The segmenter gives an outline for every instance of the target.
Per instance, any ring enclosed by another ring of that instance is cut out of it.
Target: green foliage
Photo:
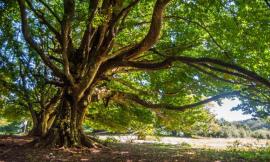
[[[246,160],[251,160],[255,159],[261,161],[268,161],[270,159],[269,152],[270,154],[270,149],[269,145],[268,145],[264,147],[258,147],[251,145],[247,144],[249,145],[240,144],[242,143],[240,142],[236,140],[237,141],[234,141],[233,145],[228,147],[226,150],[227,151],[232,154],[236,154],[233,156],[238,156]]]
[[[246,138],[251,137],[261,139],[270,139],[270,132],[269,125],[267,125],[267,123],[262,120],[254,120],[250,119],[250,120],[241,121],[237,122],[228,122],[224,120],[215,121],[219,128],[212,131],[198,132],[197,135],[213,137],[232,138]]]
[[[136,135],[141,139],[145,139],[146,135],[163,134],[160,132],[169,131],[181,131],[187,134],[197,134],[197,132],[203,132],[211,128],[209,124],[213,119],[213,115],[207,110],[203,108],[193,109],[188,110],[183,112],[177,112],[169,111],[165,110],[152,112],[148,110],[137,106],[131,107],[127,107],[123,105],[112,103],[105,107],[103,102],[97,103],[91,105],[88,110],[88,119],[91,119],[86,121],[85,125],[93,129],[101,129],[106,130],[109,132],[128,133],[132,133]]]
[[[108,137],[103,141],[105,144],[114,143],[118,143],[121,142],[117,139],[113,137]]]
[[[188,148],[186,149],[191,148],[192,148],[192,145],[188,143],[184,142],[183,142],[178,145],[182,148]]]
[[[20,127],[21,123],[19,122],[11,122],[9,123],[1,124],[0,127],[0,135],[4,134],[7,135],[13,134],[17,134],[21,132],[21,125]]]
[[[215,160],[234,161],[259,161],[266,162],[270,160],[270,151],[268,147],[264,148],[243,148],[235,146],[236,147],[232,147],[225,149],[227,150],[221,150],[209,149],[201,150],[198,156],[205,159],[211,160]]]
[[[46,82],[51,76],[50,71],[46,68],[37,54],[33,49],[29,48],[21,34],[19,9],[16,1],[0,1],[1,12],[0,10],[1,17],[0,26],[0,101],[0,116],[11,121],[15,122],[34,119],[34,114],[38,114],[41,110],[47,100],[48,101],[52,97],[56,90],[52,85],[45,84]],[[43,31],[41,35],[45,37],[50,34],[48,31]],[[33,33],[41,33],[37,29],[33,27]]]
[[[154,118],[154,116],[150,110],[144,109],[140,107],[127,107],[123,105],[115,104],[111,104],[107,107],[105,107],[103,103],[95,103],[91,105],[90,106],[88,110],[88,116],[90,120],[86,120],[86,125],[87,125],[94,129],[103,129],[107,130],[111,132],[126,132],[141,131],[143,132],[148,130],[151,126],[153,122]]]
[[[262,139],[270,139],[270,131],[268,130],[258,129],[260,130],[257,130],[253,132],[252,132],[251,136],[255,138]]]
[[[215,127],[212,123],[214,122],[214,116],[207,109],[203,108],[199,108],[195,109],[192,109],[179,113],[174,112],[170,111],[164,111],[163,113],[159,112],[156,114],[159,114],[158,119],[157,126],[156,124],[158,134],[163,135],[171,135],[175,136],[180,133],[184,134],[186,136],[190,136],[195,135],[202,134],[206,132],[211,131],[216,128]]]

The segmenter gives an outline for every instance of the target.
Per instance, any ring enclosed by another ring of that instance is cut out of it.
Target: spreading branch
[[[96,12],[97,12],[99,0],[94,0],[96,1],[90,1],[89,4],[89,12],[86,28],[83,35],[81,43],[79,49],[79,51],[84,51],[82,52],[88,53],[88,47],[94,35],[94,34],[93,32],[91,36],[92,26],[92,22],[94,18]]]
[[[201,72],[210,76],[215,79],[222,80],[220,81],[227,82],[233,84],[242,84],[239,82],[234,80],[230,80],[223,78],[219,76],[214,73],[212,73],[206,70],[195,64],[192,64],[188,63],[188,65],[196,69]]]
[[[160,103],[162,104],[155,104],[148,101],[146,101],[142,99],[138,96],[134,94],[121,92],[117,92],[114,97],[111,98],[115,100],[116,101],[123,101],[128,100],[136,103],[148,108],[153,109],[165,109],[179,111],[183,111],[187,109],[196,107],[214,101],[221,99],[221,98],[230,97],[236,96],[240,94],[240,91],[234,91],[230,92],[224,93],[214,96],[213,96],[207,99],[199,101],[195,103],[186,105],[178,106],[166,104]]]
[[[55,35],[57,40],[60,42],[61,42],[61,36],[59,32],[50,24],[46,18],[45,19],[44,13],[43,13],[40,11],[36,9],[35,8],[32,4],[30,0],[26,0],[26,4],[27,3],[29,7],[38,18],[41,24],[42,24],[46,25],[51,32]]]
[[[30,33],[30,31],[27,16],[25,2],[25,0],[17,0],[19,5],[21,18],[21,26],[24,38],[31,48],[33,48],[39,55],[43,61],[53,72],[56,76],[60,78],[64,78],[64,75],[58,67],[57,69],[57,66],[53,64],[49,58],[36,42],[35,42]]]
[[[59,23],[61,23],[61,19],[59,17],[56,12],[54,12],[50,6],[45,2],[43,0],[39,0],[39,2],[41,2],[49,11],[56,19]]]
[[[152,18],[149,30],[147,34],[143,40],[137,44],[132,48],[120,54],[120,56],[127,60],[132,58],[139,54],[140,54],[148,50],[158,41],[160,33],[162,27],[163,13],[166,6],[170,1],[171,0],[157,0],[153,11]]]
[[[70,68],[68,56],[70,55],[71,43],[70,37],[72,21],[75,13],[75,1],[73,0],[64,0],[64,14],[62,24],[62,28],[63,52],[62,54],[64,66],[64,72],[66,76],[66,77],[71,84],[74,85],[75,82],[73,77],[71,73],[70,72]]]
[[[212,66],[209,68],[215,70],[220,69],[219,72],[227,73],[236,76],[244,78],[248,80],[250,80],[255,81],[264,85],[268,87],[270,87],[270,81],[266,79],[254,72],[235,64],[225,62],[217,59],[211,58],[196,58],[184,56],[168,56],[168,57],[163,60],[164,61],[156,62],[137,62],[131,61],[119,62],[118,66],[122,66],[133,67],[142,69],[147,70],[157,70],[161,69],[168,68],[175,62],[181,62],[187,64],[191,64],[189,63],[204,65],[209,64],[225,68],[227,68],[222,70],[219,68],[216,68]],[[227,69],[229,69],[236,71],[237,73],[226,70]]]
[[[205,31],[209,36],[210,38],[217,47],[222,50],[225,51],[225,49],[221,46],[223,45],[220,45],[211,33],[207,28],[208,27],[206,27],[202,24],[196,21],[191,20],[185,17],[177,16],[166,16],[165,19],[179,19],[185,21],[189,23],[191,23],[199,27]]]

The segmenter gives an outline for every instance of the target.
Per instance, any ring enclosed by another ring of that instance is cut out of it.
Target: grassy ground
[[[0,162],[62,162],[64,161],[69,162],[82,161],[99,162],[123,161],[127,162],[144,161],[151,161],[156,162],[160,161],[164,162],[177,161],[190,162],[188,161],[205,162],[209,161],[218,162],[228,161],[237,162],[244,162],[248,161],[261,162],[265,161],[266,162],[270,161],[270,148],[255,148],[250,145],[243,146],[237,141],[231,146],[225,149],[201,148],[193,148],[189,143],[183,143],[175,145],[169,144],[160,144],[116,143],[109,143],[109,147],[113,150],[83,149],[74,148],[70,149],[41,149],[26,147],[24,144],[32,140],[32,139],[28,137],[2,136],[0,139]]]
[[[98,137],[103,140],[110,139],[114,139],[121,142],[126,143],[131,143],[129,142],[136,143],[156,143],[169,144],[178,145],[183,143],[187,143],[193,147],[191,148],[206,148],[221,149],[225,149],[232,146],[236,145],[243,146],[253,146],[257,148],[260,147],[265,147],[266,145],[270,145],[270,141],[269,139],[265,139],[245,138],[218,138],[198,137],[189,138],[179,137],[164,137],[146,136],[146,140],[137,140],[137,136],[131,135],[99,135]]]

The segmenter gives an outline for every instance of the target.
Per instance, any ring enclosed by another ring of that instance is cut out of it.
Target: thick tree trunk
[[[36,122],[33,122],[33,126],[32,130],[29,133],[30,136],[43,137],[44,137],[51,126],[55,118],[55,115],[51,115],[45,112],[42,112],[38,117]]]
[[[98,141],[85,135],[83,131],[82,124],[84,113],[86,108],[83,104],[79,104],[75,101],[74,97],[66,93],[64,93],[61,99],[61,101],[54,120],[50,128],[46,132],[44,136],[34,142],[36,146],[41,146],[41,147],[45,146],[54,147],[79,147],[83,146],[90,147],[101,147],[101,146]],[[47,125],[49,124],[48,122]]]
[[[45,110],[36,116],[36,120],[33,120],[33,127],[31,131],[29,133],[30,136],[43,137],[44,137],[49,129],[52,125],[53,122],[55,118],[55,115],[51,114],[49,114],[51,113]]]
[[[42,130],[41,125],[45,125],[44,124],[40,124],[42,123],[38,120],[38,122],[33,122],[33,126],[31,130],[28,135],[30,136],[41,137],[43,133],[44,134],[43,132],[42,134]]]
[[[32,136],[43,137],[47,134],[48,131],[51,127],[56,115],[55,114],[57,107],[58,102],[61,96],[61,91],[58,91],[53,98],[46,102],[48,103],[40,102],[41,110],[40,112],[35,112],[31,113],[32,115],[33,123],[33,127],[29,134],[30,135]]]
[[[39,136],[39,134],[38,130],[39,124],[38,120],[36,121],[33,120],[32,124],[33,124],[32,128],[29,132],[28,135],[31,136]]]

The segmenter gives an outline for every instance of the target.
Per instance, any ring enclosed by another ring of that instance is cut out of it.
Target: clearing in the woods
[[[49,162],[73,162],[82,161],[98,162],[107,161],[127,161],[131,162],[140,161],[181,161],[185,162],[192,161],[204,162],[209,161],[234,161],[241,162],[252,161],[257,162],[270,161],[270,157],[269,140],[243,139],[191,139],[168,137],[162,140],[168,140],[180,142],[181,141],[187,141],[182,143],[172,144],[156,143],[152,141],[154,143],[137,143],[140,141],[129,141],[135,143],[108,143],[109,149],[104,150],[99,149],[73,148],[59,148],[55,149],[51,148],[36,149],[23,144],[30,142],[33,138],[21,136],[2,136],[0,140],[0,162],[34,162],[38,161],[41,162],[51,161]],[[219,141],[219,147],[213,147],[212,144]],[[210,143],[204,143],[204,141],[208,141]],[[197,145],[192,146],[195,142]],[[106,140],[110,142],[114,140]],[[111,137],[109,139],[116,139]]]

